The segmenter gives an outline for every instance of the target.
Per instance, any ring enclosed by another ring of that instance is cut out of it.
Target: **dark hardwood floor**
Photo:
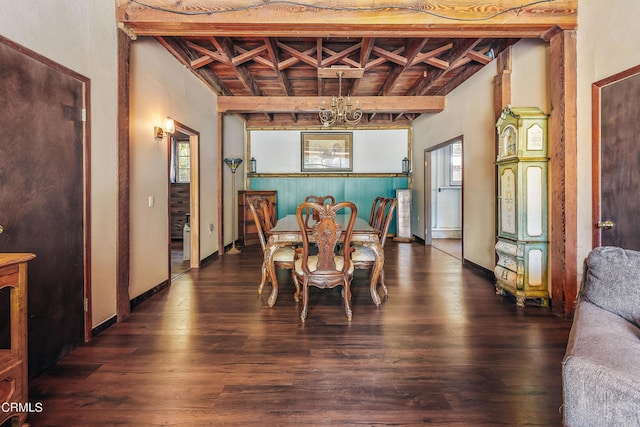
[[[432,238],[432,246],[435,248],[455,257],[461,261],[462,261],[462,239],[444,238]]]
[[[183,240],[172,240],[171,243],[171,276],[172,280],[190,269],[190,264],[189,260],[184,260],[183,244]]]
[[[257,293],[261,255],[258,245],[238,255],[224,255],[199,270],[184,273],[168,288],[140,304],[124,322],[116,324],[30,382],[30,402],[41,402],[44,410],[29,417],[32,426],[250,426],[415,426],[420,425],[463,426],[561,426],[561,364],[571,323],[538,306],[518,308],[512,299],[495,295],[493,284],[475,270],[463,267],[458,259],[417,243],[398,243],[387,239],[385,272],[390,295],[379,308],[371,303],[365,271],[357,271],[353,286],[353,321],[347,322],[338,288],[330,290],[311,289],[308,320],[302,325],[299,319],[299,304],[292,300],[293,287],[287,272],[280,271],[281,294],[274,308],[267,307],[268,289],[260,298]]]

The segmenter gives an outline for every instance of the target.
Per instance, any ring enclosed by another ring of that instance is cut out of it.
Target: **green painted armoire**
[[[494,272],[496,280],[496,292],[501,295],[509,294],[514,295],[518,306],[524,307],[527,300],[536,300],[544,306],[549,306],[549,296],[547,278],[548,254],[548,168],[547,142],[548,116],[537,108],[514,108],[506,106],[496,124],[499,139],[497,160],[498,180],[498,208],[497,241],[495,248],[498,259]]]

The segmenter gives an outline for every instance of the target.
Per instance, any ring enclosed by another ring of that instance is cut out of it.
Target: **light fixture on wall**
[[[404,173],[408,174],[410,171],[410,161],[406,156],[402,161],[402,173]]]
[[[163,139],[167,135],[173,134],[175,131],[175,123],[173,119],[169,117],[167,117],[164,122],[163,127],[155,126],[154,129],[154,137],[159,140]]]
[[[257,171],[257,162],[255,158],[253,157],[251,157],[250,162],[250,173],[256,173]]]
[[[326,109],[324,100],[322,101],[322,105],[319,114],[320,121],[324,127],[328,127],[334,124],[357,124],[361,119],[363,114],[360,108],[359,101],[356,101],[355,109],[352,109],[351,99],[349,95],[345,98],[341,95],[343,71],[338,71],[337,73],[339,80],[339,92],[338,96],[332,96],[330,109]]]
[[[225,158],[224,161],[230,169],[232,173],[232,218],[233,222],[232,237],[232,246],[227,253],[230,254],[237,254],[241,252],[235,245],[236,240],[235,235],[237,228],[236,222],[237,218],[235,211],[237,205],[236,198],[236,179],[235,175],[236,171],[242,162],[243,160],[240,158]]]

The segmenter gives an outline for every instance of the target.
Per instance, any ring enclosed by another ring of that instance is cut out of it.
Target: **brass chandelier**
[[[332,96],[330,109],[325,109],[325,104],[323,99],[321,108],[319,112],[319,117],[321,122],[324,127],[328,127],[337,124],[341,125],[348,124],[352,125],[358,123],[361,119],[363,114],[360,108],[359,101],[356,101],[355,109],[353,110],[349,94],[345,99],[341,94],[343,71],[337,72],[339,80],[339,93],[337,97],[334,95]]]

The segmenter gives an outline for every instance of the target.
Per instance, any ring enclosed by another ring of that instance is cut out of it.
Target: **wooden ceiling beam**
[[[278,41],[277,46],[299,60],[299,61],[304,62],[314,67],[318,68],[318,61],[314,58],[305,52],[301,52],[294,48],[289,46],[282,42]]]
[[[345,56],[340,55],[342,52],[339,53],[323,46],[322,51],[327,53],[333,57],[336,57],[341,56],[334,62],[340,62],[354,68],[359,68],[359,63],[356,61],[350,59]],[[321,66],[325,67],[327,65],[323,59]]]
[[[405,65],[396,65],[389,73],[383,85],[378,94],[379,95],[386,96],[390,94],[402,74],[407,69],[424,46],[427,43],[428,39],[408,39],[406,50],[407,52]]]
[[[267,50],[267,46],[263,45],[249,51],[242,49],[244,52],[232,58],[232,64],[235,66],[242,64],[251,60],[257,57]],[[240,51],[239,46],[234,46],[234,49]]]
[[[218,100],[218,113],[262,113],[266,112],[275,113],[315,113],[319,111],[322,101],[321,97],[303,97],[299,96],[289,97],[284,96],[276,97],[254,96],[220,96]],[[411,112],[418,113],[443,111],[445,106],[445,97],[439,96],[389,96],[385,97],[373,96],[357,97],[363,112],[370,113],[380,112],[397,114]]]
[[[191,68],[196,69],[200,68],[213,62],[215,60],[209,56],[204,56],[192,61],[189,63]]]
[[[373,49],[373,53],[390,61],[402,66],[406,66],[408,62],[406,57],[399,55],[381,48],[376,45]],[[404,47],[403,50],[404,52]]]
[[[189,69],[191,61],[197,59],[194,54],[186,45],[182,40],[178,39],[169,40],[162,37],[156,37],[156,40],[163,46],[181,63]],[[229,96],[233,95],[231,92],[212,71],[206,68],[202,68],[197,70],[193,70],[194,74],[208,87],[218,96]]]
[[[293,96],[293,90],[290,83],[286,73],[282,72],[279,68],[279,54],[277,45],[275,39],[271,38],[265,38],[264,42],[267,49],[268,54],[271,59],[273,63],[276,74],[278,81],[286,96]],[[294,122],[297,122],[297,115],[292,113],[291,115]]]
[[[364,7],[356,0],[341,1],[340,8],[333,7],[324,0],[306,0],[292,7],[273,2],[259,2],[255,0],[230,0],[221,5],[219,0],[183,0],[179,2],[168,2],[164,0],[116,0],[116,19],[138,35],[214,35],[219,36],[240,35],[241,31],[247,35],[312,37],[356,35],[362,37],[539,37],[555,26],[569,31],[577,28],[578,0],[532,1],[530,6],[497,0],[480,0],[472,2],[461,2],[457,0],[442,0],[430,3],[428,8],[416,6],[406,0],[388,0],[383,7]]]
[[[292,56],[292,57],[280,62],[279,64],[279,68],[281,71],[286,69],[300,62],[301,62],[299,58]],[[313,47],[303,52],[304,55],[309,56],[315,53],[317,49],[315,48],[317,47]]]
[[[448,43],[448,44],[432,50],[428,52],[418,54],[414,59],[410,65],[415,65],[421,62],[425,62],[436,57],[449,50],[453,48],[453,43]]]
[[[316,47],[317,67],[319,71],[322,61],[323,53],[323,49],[322,38],[316,38]],[[318,74],[317,85],[317,96],[324,96],[324,81],[322,77]]]
[[[318,78],[339,78],[338,73],[341,72],[344,79],[361,79],[364,75],[364,68],[353,68],[345,66],[335,66],[327,68],[318,68]]]
[[[347,48],[340,52],[335,52],[325,47],[323,47],[322,51],[329,54],[329,57],[321,60],[320,67],[328,67],[339,62],[361,48],[362,44],[361,42]],[[356,68],[360,68],[359,64],[354,62]]]
[[[466,54],[477,46],[483,39],[461,39],[458,43],[452,50],[448,59],[451,65],[447,70],[440,69],[426,78],[419,78],[410,89],[406,93],[407,96],[418,96],[426,94],[429,89],[439,85],[440,81],[449,69],[455,68],[455,64],[462,59],[466,58]]]
[[[233,69],[236,75],[245,88],[254,96],[261,96],[262,92],[251,74],[244,65],[234,65]],[[219,39],[215,38],[212,38],[217,48],[225,54],[229,58],[233,58],[234,54],[234,46],[230,39],[226,38]]]
[[[388,61],[388,59],[387,58],[383,56],[379,56],[379,57],[375,59],[368,62],[365,67],[365,70],[372,68],[374,68]],[[405,49],[405,47],[403,46],[389,53],[396,55],[402,53]],[[372,50],[372,53],[375,48],[375,45]]]
[[[197,44],[189,41],[186,42],[186,46],[209,58],[216,61],[226,64],[231,64],[230,59],[223,53],[219,51],[213,51]]]
[[[252,58],[253,61],[265,66],[273,70],[277,69],[273,62],[261,56],[256,56]],[[247,53],[248,51],[240,46],[236,45],[235,48],[238,52],[243,53]]]
[[[363,38],[361,41],[361,45],[359,63],[359,68],[364,69],[365,65],[368,61],[375,43],[375,39],[371,38]],[[355,79],[352,84],[350,89],[352,95],[357,95],[360,83],[360,79]]]
[[[489,51],[489,48],[486,48],[481,51],[480,52],[472,50],[468,52],[467,52],[466,56],[472,60],[482,64],[485,65],[491,62],[494,59],[484,54]]]
[[[449,69],[450,65],[451,64],[447,61],[442,60],[438,58],[429,58],[424,61],[424,62],[429,65],[433,66],[440,69],[445,70]]]

